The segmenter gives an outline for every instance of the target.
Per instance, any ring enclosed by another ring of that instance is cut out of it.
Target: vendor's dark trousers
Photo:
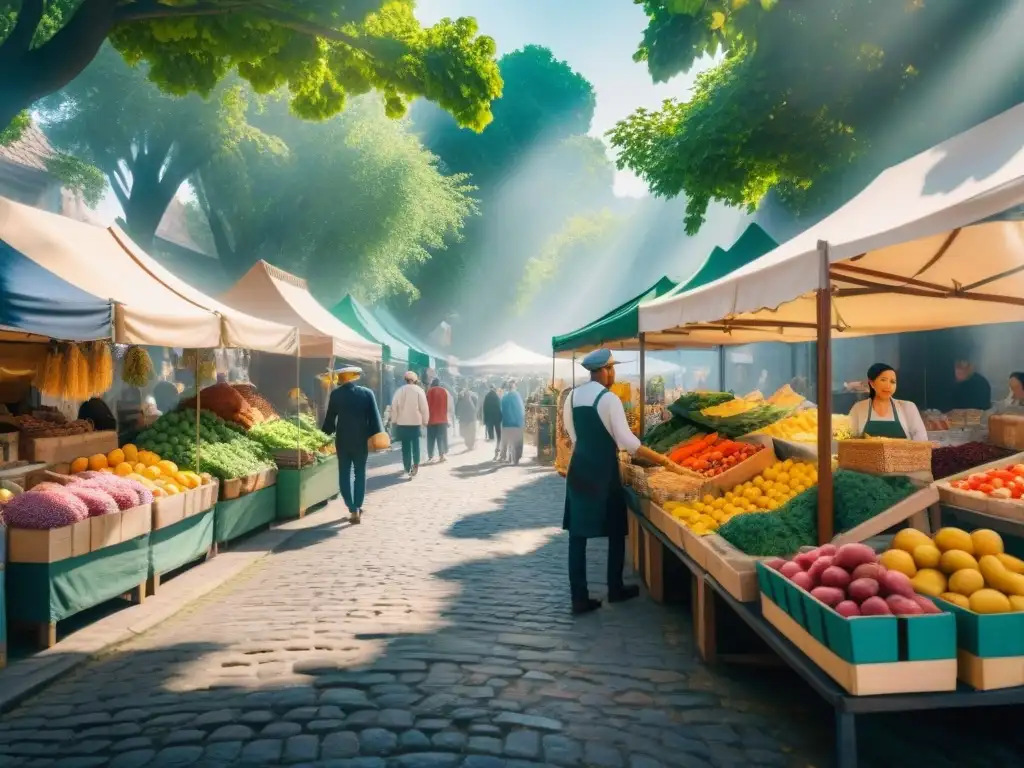
[[[340,492],[348,510],[352,512],[362,508],[365,493],[366,477],[367,452],[351,453],[338,451]]]
[[[572,600],[577,601],[586,600],[589,596],[587,580],[586,551],[588,539],[582,537],[570,536],[568,559],[570,588]],[[614,535],[608,537],[607,581],[609,592],[619,591],[624,588],[623,573],[625,554],[625,535]]]
[[[495,435],[500,443],[501,435],[501,424],[489,423],[485,425],[486,429],[486,439],[489,441],[495,438]]]
[[[435,450],[435,446],[441,457],[448,452],[447,437],[448,424],[434,424],[427,426],[427,447],[428,459],[433,459]]]
[[[406,472],[409,472],[414,466],[418,466],[420,462],[420,426],[412,426],[396,425],[395,430],[395,436],[400,441],[403,461],[403,466]]]

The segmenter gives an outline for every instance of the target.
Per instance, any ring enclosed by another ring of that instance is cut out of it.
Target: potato
[[[821,575],[827,568],[832,567],[833,557],[831,556],[821,556],[806,570],[811,576],[814,581],[819,582],[821,581]]]
[[[792,579],[794,575],[804,572],[804,570],[799,564],[794,561],[789,561],[780,566],[780,573],[787,578]]]
[[[921,606],[909,597],[899,594],[892,594],[885,600],[894,615],[902,616],[915,615],[919,615],[923,613]]]
[[[763,562],[765,565],[770,568],[777,571],[781,571],[782,566],[788,561],[783,560],[785,559],[775,557],[777,558],[771,558]]]
[[[880,582],[887,570],[884,566],[879,563],[865,563],[856,567],[851,574],[853,580],[865,578],[871,579]]]
[[[861,615],[860,607],[852,600],[843,600],[835,606],[835,611],[845,617],[857,616]]]
[[[823,545],[818,548],[819,555],[825,555],[834,556],[838,549],[836,545],[829,543]]]
[[[933,602],[923,595],[914,595],[911,599],[915,601],[919,606],[924,614],[940,614],[942,612]]]
[[[811,589],[811,595],[823,603],[829,606],[834,606],[846,599],[843,590],[833,587],[823,586],[819,586]]]
[[[839,547],[835,555],[833,564],[852,572],[859,564],[877,562],[877,557],[873,549],[866,545],[858,543],[849,543]]]
[[[820,582],[823,586],[834,587],[845,590],[851,582],[850,574],[845,570],[831,564],[829,567],[825,568],[820,577]]]
[[[859,578],[854,580],[849,584],[848,593],[851,599],[860,603],[878,595],[880,588],[879,582],[871,578]]]
[[[867,599],[860,605],[861,615],[866,616],[891,615],[892,612],[885,600],[880,597],[876,596]]]
[[[888,571],[883,577],[880,584],[882,594],[886,596],[895,594],[904,596],[910,598],[916,593],[909,578],[903,573],[896,571]]]
[[[798,571],[791,579],[792,583],[807,591],[811,591],[816,585],[808,573],[804,571]]]
[[[793,558],[793,562],[795,562],[804,570],[809,570],[812,564],[818,559],[819,555],[818,550],[815,549],[808,552],[799,554]]]

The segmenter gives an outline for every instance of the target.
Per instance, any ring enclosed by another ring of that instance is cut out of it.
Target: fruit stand
[[[329,455],[318,461],[296,468],[285,468],[280,462],[277,481],[276,517],[280,519],[302,518],[311,507],[338,496],[340,492],[338,460],[336,455]]]

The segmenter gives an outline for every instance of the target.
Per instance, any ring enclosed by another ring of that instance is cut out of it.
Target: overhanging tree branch
[[[0,46],[0,60],[10,60],[22,55],[27,52],[44,13],[44,0],[22,0],[21,5],[14,28]]]

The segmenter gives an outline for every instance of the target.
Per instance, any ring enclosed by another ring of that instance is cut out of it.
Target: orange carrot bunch
[[[670,460],[707,477],[714,477],[719,475],[758,452],[763,447],[755,444],[737,442],[726,438],[720,438],[716,432],[706,435],[697,435],[673,449],[668,455]]]

